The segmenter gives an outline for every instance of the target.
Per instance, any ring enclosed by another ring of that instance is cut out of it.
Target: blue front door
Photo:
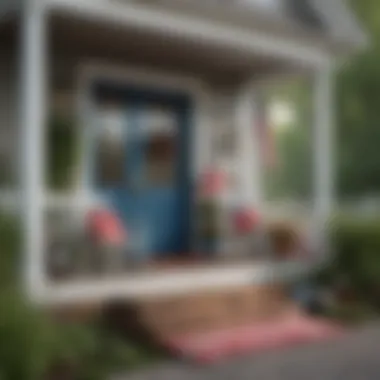
[[[190,206],[191,202],[189,157],[190,141],[189,127],[191,114],[191,103],[188,97],[183,94],[141,89],[109,83],[98,82],[94,88],[95,102],[100,113],[95,141],[95,156],[99,162],[95,161],[96,183],[97,190],[105,197],[107,201],[121,216],[129,233],[134,249],[142,255],[160,255],[186,252],[189,248],[190,226]]]

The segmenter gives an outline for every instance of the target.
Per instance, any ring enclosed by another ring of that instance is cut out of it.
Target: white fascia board
[[[214,21],[201,19],[194,16],[169,12],[164,10],[150,9],[145,6],[126,1],[120,2],[101,0],[45,0],[51,10],[69,12],[76,16],[102,22],[106,22],[133,27],[170,36],[176,36],[220,47],[239,49],[248,53],[292,61],[309,66],[318,66],[323,65],[329,61],[329,54],[321,48],[311,46],[307,42],[303,43],[293,41],[289,38],[285,39],[280,36],[269,35],[262,32],[249,30],[219,23]]]

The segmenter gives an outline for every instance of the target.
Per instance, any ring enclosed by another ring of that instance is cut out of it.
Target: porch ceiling
[[[90,59],[135,66],[152,67],[161,70],[166,70],[198,76],[208,80],[226,83],[236,82],[252,76],[282,71],[293,71],[297,69],[282,61],[261,56],[225,46],[211,45],[193,40],[185,40],[181,37],[174,35],[170,37],[164,36],[145,30],[100,23],[69,16],[54,14],[51,19],[50,26],[51,48],[54,57],[66,57],[83,61]]]

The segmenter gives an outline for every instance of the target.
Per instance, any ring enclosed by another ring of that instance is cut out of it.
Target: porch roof
[[[164,39],[170,44],[179,42],[181,49],[190,46],[196,46],[206,51],[217,51],[224,53],[217,58],[219,64],[223,64],[226,59],[238,59],[244,57],[250,59],[259,57],[268,60],[288,63],[306,67],[315,67],[328,63],[332,54],[323,41],[314,33],[303,29],[296,28],[289,32],[285,33],[282,23],[253,22],[252,18],[255,13],[249,12],[232,12],[224,7],[212,8],[185,8],[178,6],[165,6],[166,2],[161,3],[151,2],[147,3],[143,2],[95,0],[49,0],[46,4],[54,14],[82,22],[90,22],[102,27],[106,26],[118,30],[121,34],[127,32]],[[110,45],[115,43],[110,40]]]
[[[348,49],[364,48],[368,43],[368,37],[363,27],[354,13],[349,7],[346,0],[308,0],[311,6],[323,21],[326,29],[327,36],[334,42],[344,46]],[[294,2],[302,3],[305,0],[295,0]]]
[[[219,47],[233,49],[235,54],[243,53],[296,63],[306,66],[319,66],[331,58],[349,53],[364,46],[367,41],[366,35],[353,13],[343,0],[282,0],[276,5],[276,0],[263,7],[266,1],[259,1],[261,7],[253,0],[243,0],[231,2],[176,0],[133,1],[121,0],[44,0],[40,1],[51,11],[77,19],[92,21],[98,24],[108,24],[114,27],[149,33],[166,38],[180,38],[183,44],[203,44],[206,49]],[[18,0],[7,1],[0,8],[0,15],[3,21],[5,15],[17,14],[23,4]]]
[[[159,11],[156,15],[172,29],[177,29],[176,25],[172,24],[173,17],[179,16],[179,23],[183,23],[186,19],[180,20],[181,16],[185,15],[200,16],[205,16],[216,20],[228,22],[232,25],[236,21],[238,25],[251,26],[271,32],[277,33],[280,38],[285,34],[293,34],[295,38],[299,33],[308,38],[314,38],[314,43],[318,40],[328,47],[331,52],[344,54],[366,46],[368,42],[368,36],[358,19],[345,0],[240,0],[227,2],[218,0],[206,1],[182,0],[141,0],[137,3],[131,0],[62,0],[42,0],[41,3],[56,8],[63,8],[70,9],[78,13],[87,13],[87,15],[109,17],[116,21],[115,15],[130,13],[131,17],[127,18],[124,14],[124,21],[133,21],[137,25],[146,20],[153,28],[157,21],[153,15],[143,11]],[[9,15],[17,13],[23,6],[23,2],[19,0],[2,0],[0,7],[0,21],[7,19]],[[163,12],[171,11],[165,19]],[[197,32],[204,31],[203,26]],[[201,26],[197,22],[193,26]]]
[[[55,14],[52,19],[50,34],[52,63],[57,75],[54,79],[62,83],[65,87],[70,79],[66,77],[68,67],[76,67],[93,63],[108,64],[121,67],[125,66],[150,70],[163,73],[168,72],[191,78],[196,78],[203,83],[214,84],[218,86],[235,86],[240,83],[251,78],[283,73],[300,72],[305,66],[270,56],[264,56],[255,51],[246,51],[233,46],[216,45],[184,38],[177,35],[164,35],[148,30],[136,29],[127,27],[119,28],[112,25],[60,14]]]

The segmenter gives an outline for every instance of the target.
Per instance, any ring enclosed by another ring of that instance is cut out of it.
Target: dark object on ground
[[[300,284],[295,287],[292,291],[292,296],[299,304],[303,309],[311,314],[316,315],[324,315],[331,308],[332,298],[326,290],[319,288],[315,285],[309,284]]]

